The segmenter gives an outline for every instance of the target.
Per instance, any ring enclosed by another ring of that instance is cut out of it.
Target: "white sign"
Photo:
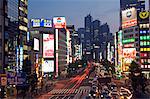
[[[43,58],[54,58],[54,34],[43,34]]]
[[[34,39],[34,50],[39,51],[39,39],[35,38]]]
[[[45,72],[54,72],[54,60],[44,60],[43,64],[42,65],[42,71]]]

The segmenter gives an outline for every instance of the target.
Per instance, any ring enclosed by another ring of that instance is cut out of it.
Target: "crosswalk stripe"
[[[51,91],[48,93],[53,94],[66,94],[67,92],[72,93],[77,93],[75,94],[80,93],[89,93],[90,91],[90,89],[73,89],[72,91],[68,91],[71,89],[55,89]]]
[[[66,89],[63,89],[62,93],[65,93]]]
[[[78,91],[78,89],[76,89],[75,92],[76,94]]]

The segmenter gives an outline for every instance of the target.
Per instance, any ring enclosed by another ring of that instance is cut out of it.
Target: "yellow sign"
[[[149,12],[147,11],[143,12],[140,12],[139,15],[141,19],[145,19],[149,17]]]

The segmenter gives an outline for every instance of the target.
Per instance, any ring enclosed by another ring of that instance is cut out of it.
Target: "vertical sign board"
[[[16,48],[16,67],[17,73],[19,70],[19,50],[17,46]]]
[[[39,39],[35,38],[34,39],[33,43],[34,41],[34,48],[32,48],[36,51],[39,51],[40,47],[39,49]]]
[[[58,68],[59,68],[58,65],[58,29],[55,30],[56,38],[56,77],[58,77],[58,71],[59,73]]]
[[[135,60],[136,56],[136,48],[124,48],[123,51],[123,60],[124,58],[123,63],[123,70],[126,71],[127,71],[132,61]]]
[[[43,34],[43,58],[54,58],[54,34]]]
[[[23,47],[20,47],[20,62],[19,71],[23,70],[22,69],[23,63]]]

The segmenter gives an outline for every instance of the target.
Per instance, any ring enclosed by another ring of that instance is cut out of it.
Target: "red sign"
[[[54,28],[66,28],[66,22],[65,17],[54,17],[53,20]]]

